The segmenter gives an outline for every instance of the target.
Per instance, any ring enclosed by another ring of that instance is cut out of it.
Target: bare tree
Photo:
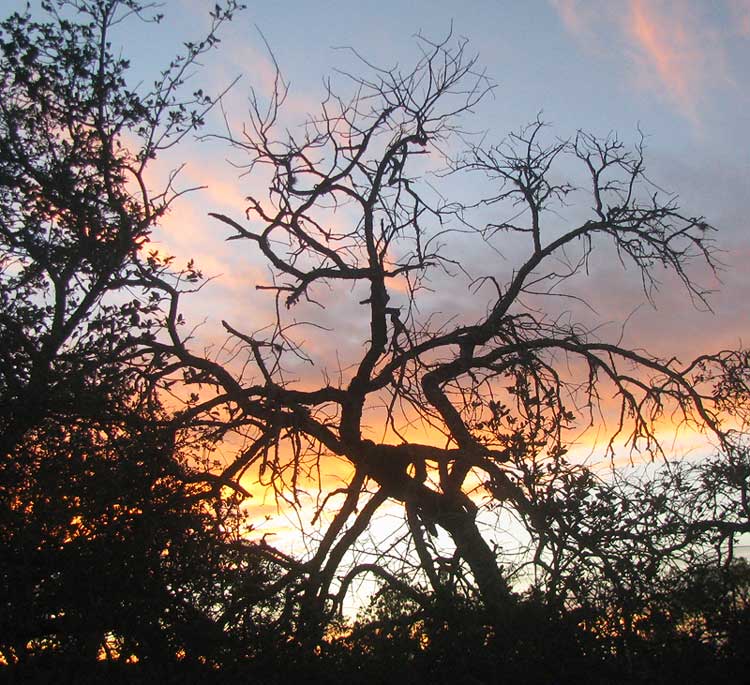
[[[574,318],[575,306],[563,316],[557,297],[568,283],[581,283],[597,250],[612,250],[623,264],[636,266],[648,298],[655,292],[657,267],[675,274],[692,300],[705,304],[707,292],[691,278],[691,265],[698,261],[714,270],[713,229],[702,217],[689,216],[646,179],[642,144],[630,148],[613,136],[602,139],[581,131],[569,139],[550,141],[540,120],[491,147],[464,132],[460,124],[493,88],[463,41],[418,38],[421,56],[412,69],[380,69],[360,60],[369,77],[343,74],[353,95],[345,100],[330,85],[321,109],[298,134],[278,130],[288,88],[279,74],[269,101],[251,93],[248,125],[224,138],[245,157],[246,171],[268,180],[268,194],[249,197],[245,217],[211,214],[231,231],[229,238],[266,260],[271,280],[255,287],[275,299],[276,319],[249,330],[239,322],[222,322],[229,339],[245,351],[240,364],[201,354],[179,327],[181,290],[166,277],[150,281],[172,299],[163,337],[149,344],[168,383],[178,374],[193,387],[200,387],[179,416],[180,426],[207,428],[215,441],[240,434],[244,445],[215,479],[239,488],[242,477],[258,478],[294,508],[326,459],[344,459],[351,471],[345,486],[318,495],[316,519],[327,513],[327,525],[307,559],[292,559],[263,541],[256,548],[287,568],[288,597],[319,616],[327,615],[359,574],[374,574],[399,586],[381,546],[365,564],[341,566],[384,503],[400,503],[421,579],[435,590],[459,576],[477,590],[489,612],[497,616],[509,591],[500,554],[479,524],[478,515],[487,507],[514,513],[540,543],[536,562],[550,563],[549,542],[556,534],[565,545],[594,545],[567,515],[562,498],[582,497],[596,482],[591,472],[580,478],[565,457],[572,430],[596,424],[606,435],[606,450],[625,442],[652,456],[661,453],[654,423],[664,417],[710,430],[722,440],[721,414],[730,398],[718,381],[738,357],[727,351],[683,364],[608,340]],[[307,327],[345,358],[342,331],[355,335],[357,327],[347,320],[325,338],[326,309],[341,306],[367,324],[356,360],[342,359],[335,373],[321,367],[319,384],[297,373],[300,362],[315,357],[298,332]],[[487,264],[462,264],[458,244],[475,239],[489,255],[505,249],[516,261],[503,275]],[[444,200],[440,190],[465,179],[491,190],[481,200]],[[559,214],[573,198],[583,218],[566,224]],[[446,532],[456,550],[447,557],[435,542],[439,530]],[[576,167],[585,184],[561,180],[560,172]],[[378,419],[387,429],[373,430],[368,422]],[[433,298],[443,294],[440,316]]]

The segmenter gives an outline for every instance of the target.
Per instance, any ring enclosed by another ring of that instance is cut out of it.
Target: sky
[[[361,72],[348,46],[379,67],[410,66],[418,57],[416,33],[438,40],[450,32],[465,39],[496,88],[465,120],[466,129],[485,132],[487,141],[498,142],[540,114],[549,124],[548,139],[570,137],[580,129],[602,136],[615,131],[626,143],[637,143],[641,131],[645,135],[647,175],[660,187],[677,195],[686,214],[703,215],[718,229],[717,242],[725,268],[718,281],[700,270],[694,276],[716,290],[710,301],[712,311],[696,310],[682,288],[667,277],[653,304],[646,302],[635,273],[623,271],[611,253],[593,260],[586,291],[606,332],[615,333],[627,318],[626,341],[636,347],[686,360],[700,353],[747,344],[750,327],[750,227],[748,223],[750,199],[750,0],[625,0],[604,3],[596,0],[534,0],[526,2],[464,0],[361,1],[341,0],[250,2],[222,33],[221,48],[207,57],[196,82],[218,89],[242,76],[223,102],[227,118],[236,132],[246,119],[248,88],[267,94],[273,79],[271,52],[290,87],[284,122],[294,131],[318,105],[324,95],[323,79],[332,76],[345,93],[347,85],[336,79],[335,70]],[[192,142],[160,162],[162,171],[185,160],[181,183],[208,187],[183,199],[154,237],[160,247],[181,257],[195,256],[207,275],[217,277],[186,305],[206,344],[216,344],[222,317],[241,330],[258,330],[272,319],[271,299],[258,294],[253,285],[268,281],[266,269],[251,246],[225,242],[226,230],[206,215],[211,210],[241,219],[245,208],[244,196],[259,189],[263,182],[236,169],[244,160],[220,141]],[[351,293],[346,304],[330,301],[326,310],[299,311],[336,330],[334,346],[329,335],[310,328],[304,335],[317,365],[296,370],[315,379],[356,357],[367,337],[366,324]],[[168,0],[158,41],[145,32],[130,44],[136,70],[164,61],[181,37],[193,35],[206,14],[202,0]],[[456,248],[472,275],[487,263],[481,248],[467,244]],[[435,310],[453,309],[462,296],[443,282],[431,302]],[[689,451],[695,444],[684,438],[673,443],[675,450]],[[209,118],[207,131],[222,131],[223,121]],[[470,189],[456,186],[457,197]],[[474,306],[468,299],[458,308]]]
[[[744,304],[750,290],[750,234],[747,217],[750,168],[750,1],[632,0],[605,3],[582,0],[537,0],[526,2],[434,1],[391,2],[385,1],[251,2],[223,32],[221,48],[209,56],[195,81],[220,89],[238,75],[241,79],[224,100],[228,118],[236,131],[246,119],[246,95],[250,86],[267,93],[273,72],[266,41],[290,86],[285,122],[295,129],[323,98],[323,80],[336,69],[357,71],[349,46],[378,66],[408,65],[417,58],[415,33],[438,39],[450,31],[465,38],[497,88],[464,123],[470,131],[487,131],[487,140],[497,142],[540,114],[549,124],[549,136],[570,137],[579,128],[602,136],[615,130],[624,142],[635,143],[641,130],[645,135],[648,178],[677,196],[686,213],[703,215],[718,229],[717,240],[726,268],[719,284],[706,277],[705,282],[720,289],[711,300],[713,313],[694,312],[685,294],[668,282],[656,301],[657,309],[642,305],[628,325],[636,338],[666,349],[677,345],[686,354],[721,347],[735,347],[747,334],[750,311]],[[189,143],[161,162],[161,170],[184,160],[183,185],[208,185],[179,204],[155,238],[167,251],[196,257],[206,274],[219,277],[200,295],[211,301],[207,325],[221,314],[239,318],[248,317],[248,283],[265,277],[264,267],[247,248],[224,242],[224,228],[206,216],[209,210],[241,217],[244,199],[255,182],[227,163],[244,161],[220,142]],[[162,64],[179,43],[205,24],[204,0],[168,0],[157,40],[146,31],[127,40],[136,70]],[[603,306],[617,323],[643,301],[635,279],[605,261],[596,263],[591,277],[606,284]],[[222,131],[222,121],[210,118],[206,131]]]
[[[418,58],[416,34],[439,40],[450,32],[469,41],[469,48],[496,87],[462,122],[466,129],[486,133],[486,141],[495,143],[540,115],[549,124],[548,139],[571,137],[580,129],[602,136],[615,131],[625,143],[637,143],[641,131],[645,135],[647,176],[667,192],[674,193],[686,214],[703,215],[719,230],[716,237],[724,267],[719,280],[697,270],[696,279],[717,290],[710,299],[711,311],[697,311],[681,288],[667,277],[653,305],[645,300],[635,273],[623,271],[611,253],[596,257],[585,285],[599,322],[617,329],[627,319],[626,339],[635,346],[682,359],[747,342],[750,308],[745,305],[750,294],[750,231],[748,225],[750,157],[750,1],[636,0],[603,3],[592,0],[534,0],[529,2],[416,0],[410,2],[321,0],[314,2],[250,2],[221,33],[221,47],[206,57],[193,82],[215,92],[241,77],[222,102],[227,119],[236,133],[247,119],[247,93],[252,87],[262,96],[270,91],[274,59],[290,87],[283,123],[296,132],[324,97],[324,79],[329,77],[345,95],[350,87],[334,70],[364,73],[349,47],[377,66],[406,68]],[[183,197],[154,236],[154,245],[183,259],[194,257],[212,282],[185,303],[192,322],[200,324],[200,344],[217,344],[221,318],[244,331],[261,329],[272,318],[272,300],[255,291],[254,284],[268,281],[267,270],[252,246],[226,240],[226,228],[206,215],[213,211],[242,219],[249,193],[263,193],[263,178],[242,174],[243,157],[220,141],[189,141],[158,161],[153,171],[155,183],[177,164],[185,163],[177,185],[207,187]],[[202,0],[167,0],[163,24],[123,36],[135,73],[149,74],[206,25],[207,4]],[[309,329],[304,342],[317,354],[314,375],[339,364],[347,348],[356,356],[368,332],[352,295],[347,309],[340,301],[310,315],[331,328],[346,322],[336,337],[338,358],[334,358],[329,335]],[[474,304],[457,289],[440,282],[429,305],[438,310],[460,307],[468,311]],[[486,261],[482,248],[465,242],[455,246],[468,271],[478,276]],[[208,118],[205,133],[223,133],[225,125],[218,109]],[[459,180],[450,190],[459,198],[472,189]],[[512,263],[497,264],[500,271],[513,267]]]
[[[667,284],[656,303],[658,310],[642,306],[631,323],[637,336],[649,342],[685,345],[690,351],[737,345],[749,328],[750,308],[744,305],[750,291],[750,234],[748,216],[750,180],[750,0],[530,0],[522,2],[500,0],[332,0],[269,2],[246,0],[247,8],[220,31],[221,46],[204,58],[191,83],[217,94],[237,77],[241,78],[224,99],[224,108],[235,133],[247,119],[247,92],[252,88],[266,94],[273,79],[273,56],[290,88],[283,121],[293,131],[317,110],[324,95],[323,81],[339,70],[364,73],[349,47],[375,65],[408,67],[418,58],[417,33],[437,41],[449,33],[466,39],[495,88],[463,122],[468,130],[486,133],[487,142],[498,142],[539,115],[549,124],[548,139],[573,136],[578,128],[602,136],[614,131],[627,143],[637,142],[640,130],[645,134],[648,177],[676,196],[687,214],[704,215],[719,231],[716,239],[726,266],[711,302],[714,314],[693,312],[684,295]],[[154,243],[182,258],[195,257],[207,275],[218,277],[201,296],[208,298],[207,323],[227,311],[240,316],[248,315],[247,285],[265,277],[264,266],[249,247],[225,242],[226,229],[207,215],[210,211],[242,216],[245,196],[262,182],[234,167],[244,160],[222,142],[189,140],[153,165],[154,188],[174,166],[184,164],[177,186],[207,186],[181,200],[154,236]],[[185,41],[203,35],[213,3],[202,0],[165,0],[160,7],[166,18],[159,26],[124,23],[113,36],[132,63],[132,81],[148,84]],[[615,322],[642,300],[629,274],[621,279],[609,263],[599,261],[593,269],[593,291],[613,291],[609,302]],[[218,109],[208,118],[205,133],[225,131]],[[9,9],[22,9],[26,1],[5,0]],[[458,185],[455,192],[459,198],[466,188]]]
[[[645,134],[647,175],[662,188],[677,195],[686,214],[705,216],[718,230],[717,241],[725,267],[718,282],[705,272],[695,276],[717,290],[710,300],[712,312],[697,310],[677,284],[667,278],[653,305],[645,301],[636,274],[623,271],[611,253],[594,260],[586,287],[600,322],[615,332],[627,318],[627,339],[633,346],[682,358],[748,343],[750,324],[750,82],[750,0],[530,0],[522,1],[482,0],[289,0],[277,2],[247,0],[248,8],[221,32],[221,48],[207,56],[192,82],[216,93],[241,76],[224,100],[223,109],[235,132],[246,119],[248,88],[268,94],[275,59],[291,88],[283,121],[294,131],[324,98],[323,79],[331,75],[345,93],[347,87],[333,70],[361,72],[350,47],[375,65],[409,67],[418,57],[416,33],[438,41],[450,32],[466,39],[495,88],[462,123],[470,131],[485,132],[487,141],[497,142],[539,116],[549,123],[548,139],[571,137],[580,129],[602,136],[614,131],[628,144]],[[152,238],[154,246],[185,261],[192,256],[212,281],[184,303],[189,323],[200,324],[195,345],[219,346],[221,319],[244,331],[259,330],[273,319],[272,300],[255,291],[255,283],[268,282],[268,273],[252,246],[228,241],[225,227],[208,216],[211,211],[242,219],[248,193],[262,191],[262,179],[241,174],[242,157],[218,140],[189,140],[153,165],[153,184],[184,162],[177,186],[207,186],[182,198]],[[165,0],[162,26],[144,26],[120,36],[136,76],[147,82],[184,41],[199,36],[211,4],[201,0]],[[317,365],[295,370],[319,379],[358,352],[367,338],[366,321],[357,315],[357,293],[335,293],[327,309],[312,311],[317,320],[337,331],[334,346],[329,336],[313,329],[304,333]],[[472,303],[450,285],[441,281],[428,305],[438,312],[456,305],[470,318]],[[459,242],[452,247],[471,273],[494,268],[480,248]],[[207,120],[206,133],[223,133],[224,122],[217,109]],[[472,190],[459,182],[454,191],[459,198]],[[497,270],[511,268],[500,259]]]

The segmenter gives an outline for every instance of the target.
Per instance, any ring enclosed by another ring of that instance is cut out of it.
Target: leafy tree
[[[9,663],[62,654],[69,660],[94,663],[102,650],[113,658],[170,659],[182,648],[195,647],[200,633],[209,641],[213,627],[199,609],[197,593],[190,589],[210,572],[209,555],[215,542],[207,530],[211,520],[195,501],[200,490],[187,486],[173,446],[166,443],[163,422],[127,407],[128,398],[101,397],[106,414],[68,419],[71,424],[50,420],[28,432],[3,471],[4,510],[2,532],[3,619],[0,629],[3,656]]]
[[[15,14],[3,22],[0,121],[0,236],[2,240],[2,358],[0,366],[0,388],[3,394],[3,453],[10,453],[28,428],[54,412],[61,416],[77,404],[85,389],[103,384],[118,385],[121,360],[127,356],[136,335],[148,335],[155,309],[154,299],[106,297],[123,290],[136,273],[159,268],[140,254],[151,230],[178,196],[171,179],[160,192],[149,191],[145,171],[158,152],[172,145],[199,126],[213,100],[199,91],[185,98],[182,93],[186,72],[199,56],[216,42],[215,32],[237,6],[217,7],[207,39],[192,45],[162,73],[149,93],[139,93],[126,84],[127,60],[114,54],[110,35],[118,24],[134,13],[145,21],[159,20],[137,1],[84,1],[42,3],[48,21],[36,21],[30,12]]]
[[[160,311],[160,296],[138,287],[145,274],[164,274],[171,267],[146,251],[149,233],[180,194],[170,177],[160,191],[151,190],[145,173],[157,154],[196,130],[214,100],[201,92],[185,92],[186,77],[198,58],[217,42],[216,31],[239,7],[233,0],[213,10],[209,32],[201,42],[188,43],[147,92],[128,85],[128,63],[111,44],[114,31],[122,21],[159,21],[150,6],[131,0],[43,1],[40,13],[14,13],[2,23],[0,37],[0,505],[0,615],[0,654],[6,664],[42,663],[51,658],[59,675],[60,657],[72,664],[92,664],[98,659],[167,663],[182,655],[188,660],[221,658],[229,643],[221,622],[223,607],[236,588],[265,578],[261,565],[248,560],[237,537],[241,521],[194,467],[188,447],[169,425],[167,414],[144,371],[137,341],[150,338]]]

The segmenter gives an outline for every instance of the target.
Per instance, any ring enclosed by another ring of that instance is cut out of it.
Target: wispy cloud
[[[662,89],[667,98],[687,117],[695,123],[699,123],[699,111],[703,100],[714,84],[730,82],[727,59],[724,51],[722,37],[717,27],[709,25],[693,4],[681,2],[654,3],[641,0],[631,0],[627,28],[636,49],[636,64],[639,76],[647,86],[654,90]]]
[[[584,0],[550,0],[568,33],[577,38],[586,50],[615,55],[630,73],[633,86],[663,98],[683,116],[696,125],[700,125],[701,112],[707,104],[712,90],[732,84],[731,68],[725,47],[726,36],[750,30],[750,2],[746,0],[733,0],[732,9],[734,27],[721,22],[721,12],[714,12],[705,4],[684,0],[631,0],[627,2],[602,4]]]
[[[750,0],[730,0],[730,9],[733,25],[736,32],[743,37],[750,38]]]
[[[590,32],[593,23],[600,8],[598,4],[596,6],[585,0],[550,0],[550,2],[559,15],[567,30],[574,35],[582,37]]]

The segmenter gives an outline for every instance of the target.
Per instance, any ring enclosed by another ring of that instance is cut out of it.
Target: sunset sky
[[[639,128],[645,134],[648,177],[664,189],[678,194],[685,213],[702,214],[719,229],[718,244],[725,252],[722,290],[711,299],[715,314],[694,312],[684,294],[667,286],[657,300],[658,311],[643,306],[631,320],[629,329],[644,347],[654,344],[659,351],[693,352],[738,344],[749,328],[750,240],[747,215],[750,168],[750,1],[738,0],[719,2],[636,0],[606,3],[569,0],[514,2],[443,1],[385,2],[322,0],[318,2],[250,3],[223,32],[221,48],[206,58],[204,71],[194,81],[218,90],[240,75],[241,79],[224,101],[230,123],[238,131],[245,119],[247,88],[267,93],[273,70],[261,31],[290,86],[285,122],[293,130],[317,107],[323,95],[323,79],[337,69],[361,72],[347,46],[378,66],[409,66],[417,57],[414,33],[440,39],[452,28],[455,35],[466,37],[497,89],[462,123],[470,131],[487,131],[487,141],[496,142],[540,114],[550,125],[548,136],[570,137],[579,128],[601,135],[615,130],[626,143],[637,142]],[[206,216],[211,211],[242,217],[245,196],[258,186],[255,178],[241,176],[226,160],[241,164],[243,159],[220,142],[188,144],[160,163],[162,172],[181,160],[188,162],[180,178],[183,186],[208,185],[179,204],[155,238],[163,248],[180,256],[195,256],[207,275],[219,276],[194,303],[210,326],[223,317],[241,324],[250,317],[258,323],[269,310],[251,286],[267,274],[250,246],[224,242],[225,228]],[[126,38],[136,70],[162,63],[180,43],[206,24],[203,0],[171,0],[165,4],[166,21],[156,32]],[[596,262],[591,290],[603,294],[612,312],[600,311],[603,320],[620,321],[641,301],[636,274],[622,274],[618,265]],[[209,120],[207,131],[222,131],[219,116]]]
[[[351,48],[373,65],[409,69],[419,57],[415,33],[439,42],[451,32],[468,40],[468,49],[496,88],[460,124],[494,144],[540,115],[548,124],[547,141],[573,136],[580,129],[603,137],[615,130],[623,142],[634,144],[645,134],[647,177],[666,192],[676,194],[686,215],[704,215],[718,230],[716,238],[724,266],[719,282],[710,274],[697,269],[695,279],[717,290],[709,302],[713,311],[697,310],[684,290],[667,275],[653,307],[642,294],[638,273],[625,271],[611,252],[592,260],[590,273],[578,293],[592,305],[603,338],[618,338],[625,320],[624,343],[664,356],[682,358],[750,343],[750,143],[750,0],[611,0],[456,1],[452,0],[290,0],[283,2],[246,0],[249,7],[222,30],[220,48],[206,56],[192,83],[216,94],[241,77],[222,102],[227,121],[236,134],[246,119],[248,89],[267,96],[274,77],[274,58],[290,88],[282,123],[294,133],[325,97],[323,79],[330,76],[338,93],[351,96],[351,84],[333,70],[367,75],[367,67],[357,60]],[[265,193],[263,177],[242,174],[243,156],[220,140],[189,140],[155,161],[149,179],[157,189],[172,169],[184,163],[177,188],[206,187],[182,197],[153,236],[153,248],[176,255],[179,264],[193,257],[211,281],[183,306],[189,326],[198,325],[194,347],[212,346],[212,355],[222,343],[221,319],[244,332],[260,331],[274,320],[273,297],[255,290],[256,283],[268,283],[268,272],[253,243],[227,242],[227,228],[207,215],[213,211],[243,221],[247,195]],[[325,301],[328,308],[302,307],[292,316],[332,329],[310,328],[299,334],[315,365],[301,363],[289,373],[315,384],[356,360],[368,339],[368,328],[360,292],[336,290]],[[112,40],[122,43],[136,80],[149,84],[185,41],[201,36],[211,4],[202,0],[165,0],[163,25],[124,29]],[[422,314],[471,319],[483,314],[485,303],[471,301],[466,276],[454,281],[438,276]],[[503,246],[504,258],[486,251],[479,242],[460,239],[449,245],[470,276],[497,275],[502,282],[514,268],[517,245]],[[226,132],[219,108],[208,117],[205,134]],[[474,189],[466,178],[449,189],[458,200],[471,199]],[[589,206],[569,208],[571,220],[584,215]],[[675,450],[690,450],[689,439]]]
[[[0,663],[43,673],[57,653],[77,666],[77,650],[161,671],[160,652],[183,669],[276,663],[266,659],[264,625],[282,647],[280,660],[299,651],[301,669],[330,658],[342,668],[350,662],[333,648],[343,624],[334,611],[353,619],[378,587],[393,588],[341,644],[355,660],[400,635],[422,653],[448,644],[505,642],[498,665],[535,643],[524,637],[542,619],[542,642],[559,626],[573,626],[552,648],[580,646],[608,668],[675,636],[732,645],[691,593],[722,593],[724,575],[714,573],[714,556],[731,572],[733,556],[750,558],[742,466],[750,454],[750,0],[0,0],[0,21],[16,10],[57,28],[6,21],[4,228],[11,322],[1,379],[10,398],[4,452],[8,459],[10,579],[31,571],[10,640],[0,641]],[[244,144],[280,90],[282,105],[266,143]],[[214,50],[211,18],[222,17],[220,3],[246,3],[220,26]],[[142,587],[144,594],[122,600],[113,587]]]
[[[409,69],[419,57],[416,33],[438,42],[451,32],[464,39],[496,89],[460,121],[465,130],[485,135],[487,143],[496,143],[540,115],[548,124],[547,141],[573,136],[579,128],[603,137],[614,130],[629,145],[645,134],[647,176],[663,190],[677,194],[685,214],[705,216],[718,229],[717,240],[726,268],[719,283],[700,269],[694,275],[701,283],[721,289],[710,299],[713,312],[696,311],[685,292],[667,277],[653,307],[645,301],[636,272],[624,272],[612,253],[595,258],[579,293],[593,305],[604,337],[617,337],[626,318],[625,340],[630,346],[685,360],[700,353],[746,344],[750,325],[750,232],[747,219],[750,202],[750,0],[725,0],[721,2],[642,0],[603,3],[592,0],[537,0],[528,2],[420,0],[410,2],[333,0],[248,3],[222,31],[220,48],[207,55],[191,83],[216,94],[241,77],[222,102],[226,118],[236,135],[247,120],[247,93],[253,87],[261,97],[268,94],[275,74],[269,48],[290,88],[282,122],[294,134],[325,97],[323,79],[330,77],[339,94],[350,97],[353,87],[334,70],[367,76],[367,70],[349,48],[377,67]],[[180,199],[153,238],[156,249],[176,255],[181,264],[192,256],[212,282],[184,303],[188,322],[199,325],[195,346],[222,344],[221,319],[246,333],[260,330],[273,320],[273,299],[253,286],[268,282],[268,272],[253,245],[226,241],[227,228],[207,215],[213,211],[243,220],[246,195],[265,193],[263,177],[242,174],[243,156],[218,140],[188,141],[157,160],[150,173],[156,189],[171,170],[185,162],[177,187],[207,186]],[[312,384],[356,359],[369,335],[358,292],[342,292],[330,297],[325,310],[303,306],[291,316],[316,321],[334,332],[311,328],[301,334],[315,363],[292,370]],[[201,0],[167,0],[162,9],[167,17],[159,27],[127,23],[113,39],[132,62],[133,80],[149,84],[185,41],[201,37],[211,4]],[[504,280],[515,265],[516,244],[503,245],[504,258],[489,255],[481,243],[460,239],[449,247],[472,277],[493,274]],[[481,314],[485,303],[472,300],[465,281],[436,280],[434,294],[422,303],[426,317],[432,310],[450,318],[455,312],[469,320]],[[453,199],[471,198],[471,183],[460,179],[447,189]],[[205,133],[225,133],[225,124],[218,108],[208,117]],[[581,207],[571,206],[571,221],[591,206],[583,194]]]
[[[377,66],[408,68],[419,57],[414,34],[438,40],[449,32],[465,38],[496,88],[462,123],[468,131],[487,132],[486,140],[495,143],[538,116],[549,122],[548,139],[571,137],[579,129],[603,136],[615,130],[624,142],[637,143],[640,129],[646,137],[647,177],[666,191],[676,193],[686,214],[703,215],[718,229],[717,240],[726,268],[719,283],[703,271],[694,272],[703,283],[720,289],[711,299],[712,312],[695,310],[685,292],[668,278],[653,307],[644,300],[637,273],[624,271],[613,255],[593,260],[585,293],[611,337],[629,316],[625,339],[631,346],[686,360],[699,353],[747,344],[750,327],[750,227],[747,220],[750,203],[750,0],[726,0],[722,2],[638,0],[615,2],[559,0],[529,2],[418,0],[412,2],[329,0],[309,2],[250,2],[223,33],[220,49],[208,56],[194,83],[216,91],[242,76],[223,102],[228,121],[236,133],[246,119],[248,88],[267,95],[274,73],[265,38],[290,88],[283,122],[293,132],[324,98],[323,77],[334,76],[334,87],[347,96],[347,83],[332,70],[366,73],[347,46]],[[219,341],[221,318],[243,331],[257,331],[272,320],[272,298],[254,290],[255,283],[268,283],[268,274],[252,245],[226,241],[226,228],[206,215],[216,211],[242,220],[246,194],[263,192],[263,179],[241,175],[242,156],[219,141],[191,142],[158,162],[157,176],[185,160],[181,187],[208,186],[182,199],[154,237],[156,246],[183,259],[193,256],[213,281],[185,304],[191,322],[203,324],[198,334],[201,345]],[[337,332],[332,336],[311,328],[304,338],[316,361],[314,370],[303,366],[298,371],[316,381],[360,353],[368,334],[356,293],[310,315]],[[168,0],[165,24],[126,39],[136,72],[166,61],[182,40],[194,36],[206,20],[203,0]],[[465,313],[472,307],[463,287],[439,282],[431,304],[437,312],[456,306]],[[455,247],[471,275],[488,272],[486,253],[468,243]],[[223,133],[223,120],[216,111],[205,131]],[[508,246],[510,263],[498,263],[498,272],[512,268],[513,246]],[[472,190],[458,182],[454,190],[459,198]],[[311,311],[296,314],[303,320]]]

